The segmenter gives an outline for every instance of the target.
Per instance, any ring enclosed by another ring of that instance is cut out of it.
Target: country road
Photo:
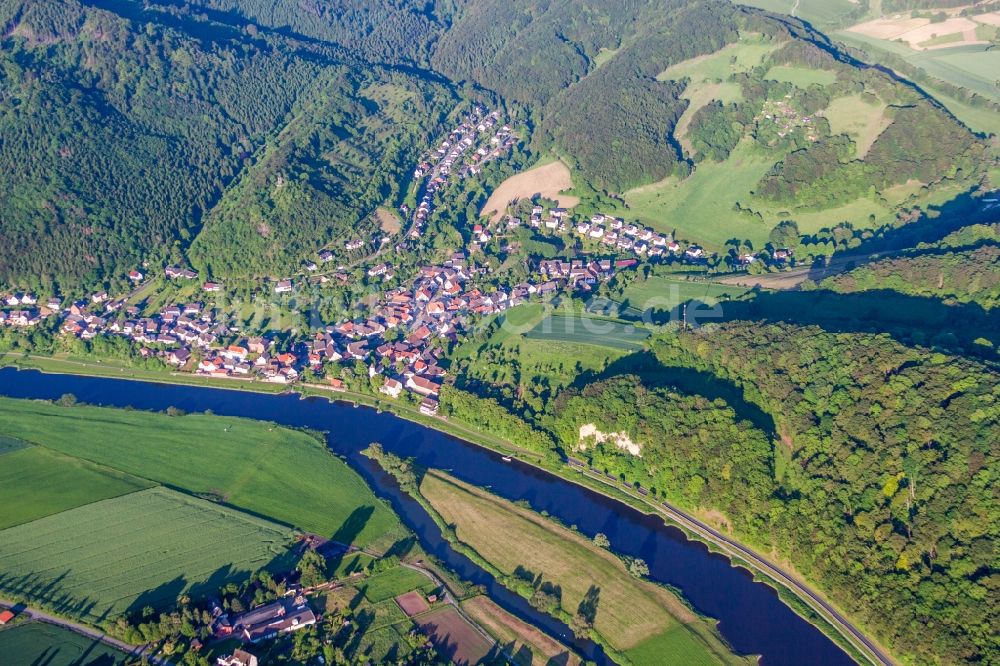
[[[21,603],[0,598],[0,607],[9,608],[18,608],[17,615],[25,615],[36,621],[44,622],[65,628],[76,633],[101,642],[118,649],[130,655],[145,656],[149,662],[158,666],[170,666],[169,662],[146,653],[148,646],[135,646],[113,638],[93,628],[45,612],[37,609],[28,607]]]
[[[745,546],[735,541],[694,517],[666,502],[656,503],[632,490],[610,482],[602,476],[583,468],[573,466],[588,477],[613,487],[652,507],[675,523],[717,546],[730,556],[738,556],[751,568],[771,578],[787,588],[825,618],[853,645],[858,649],[874,664],[881,666],[894,666],[894,660],[822,597],[791,574]]]

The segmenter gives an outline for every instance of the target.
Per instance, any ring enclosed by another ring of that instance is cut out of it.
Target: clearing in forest
[[[533,197],[537,195],[557,201],[561,207],[570,208],[579,203],[579,198],[561,193],[572,188],[573,184],[570,169],[562,162],[558,160],[536,167],[506,179],[490,196],[480,213],[482,215],[491,215],[491,221],[496,222],[501,219],[508,205],[513,201]]]

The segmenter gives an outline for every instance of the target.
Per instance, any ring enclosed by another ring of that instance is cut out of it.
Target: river
[[[570,643],[589,659],[604,664],[610,663],[598,645],[574,640],[565,625],[535,611],[522,598],[504,589],[486,572],[450,547],[422,507],[400,491],[393,480],[359,452],[374,440],[396,455],[414,458],[419,466],[438,468],[513,501],[527,500],[535,510],[545,511],[591,538],[597,531],[608,535],[615,552],[646,560],[651,579],[676,587],[699,613],[718,619],[720,630],[733,649],[742,654],[759,654],[765,666],[834,665],[855,663],[838,646],[782,603],[772,588],[754,581],[748,571],[732,567],[724,556],[710,553],[705,545],[687,540],[681,531],[617,501],[515,460],[505,464],[498,454],[396,416],[325,399],[142,382],[119,379],[52,374],[6,368],[0,369],[0,395],[19,398],[55,399],[67,392],[90,404],[160,411],[170,407],[266,420],[293,427],[306,427],[327,432],[328,446],[356,469],[381,497],[388,499],[425,548],[465,579],[485,586],[490,596],[504,608]]]

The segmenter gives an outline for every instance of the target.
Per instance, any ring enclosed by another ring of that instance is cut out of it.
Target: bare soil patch
[[[411,617],[418,614],[428,611],[430,607],[424,598],[422,594],[416,591],[412,591],[396,597],[395,600],[406,615]]]
[[[393,234],[398,232],[401,227],[401,223],[399,217],[393,212],[385,208],[381,207],[376,209],[376,216],[383,232],[387,234]]]
[[[560,161],[555,161],[545,165],[537,167],[513,176],[504,181],[491,195],[480,213],[482,215],[491,215],[491,221],[496,222],[501,218],[507,206],[513,201],[538,195],[557,201],[561,207],[570,208],[579,203],[580,198],[560,193],[573,187],[570,169]]]
[[[506,612],[486,596],[479,596],[462,603],[464,608],[478,623],[500,639],[505,648],[513,654],[513,661],[519,666],[542,666],[553,663],[577,666],[582,662],[578,656],[571,652],[563,645],[535,627]]]
[[[469,666],[479,663],[492,649],[492,644],[453,607],[449,605],[416,618],[417,623],[430,638],[441,654],[445,655],[457,666]]]

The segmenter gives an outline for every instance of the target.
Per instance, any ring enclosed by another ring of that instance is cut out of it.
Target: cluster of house
[[[768,122],[777,125],[777,135],[782,138],[799,128],[803,128],[807,140],[815,142],[818,138],[818,133],[815,127],[813,117],[798,111],[790,102],[791,94],[786,94],[784,99],[778,100],[767,100],[764,104],[760,116],[756,119],[758,123]]]
[[[562,259],[541,260],[538,265],[538,270],[547,281],[536,287],[528,285],[529,290],[534,287],[535,291],[529,291],[530,295],[536,293],[544,296],[566,287],[572,290],[588,292],[593,290],[594,285],[610,279],[619,270],[634,267],[638,262],[634,259],[615,260],[609,259],[595,259],[591,260],[579,259],[566,260]]]
[[[3,297],[3,305],[17,309],[7,310],[0,310],[0,326],[9,326],[21,328],[35,326],[52,312],[52,304],[57,309],[60,304],[59,299],[51,299],[41,308],[34,307],[39,303],[37,297],[29,293],[12,293]]]
[[[482,136],[494,128],[499,122],[500,115],[498,111],[488,112],[478,105],[454,128],[436,149],[424,155],[413,174],[415,181],[425,180],[420,201],[412,217],[412,224],[409,235],[413,238],[420,238],[433,209],[433,195],[447,183],[454,172],[461,178],[479,173],[482,164],[503,154],[517,143],[509,125],[504,125],[494,132],[488,141],[482,142]],[[467,159],[462,159],[477,143],[481,143]]]

